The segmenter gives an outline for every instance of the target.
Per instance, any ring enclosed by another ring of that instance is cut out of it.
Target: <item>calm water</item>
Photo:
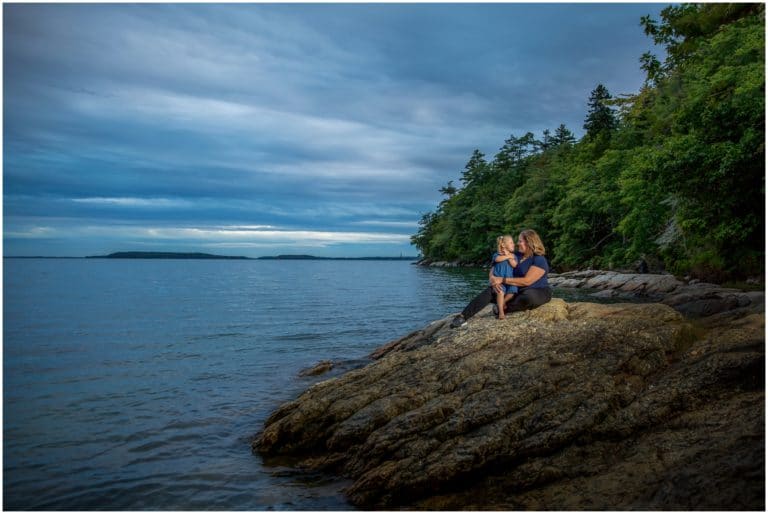
[[[20,260],[4,260],[4,438],[4,509],[119,509],[340,510],[349,508],[338,492],[347,481],[265,464],[250,452],[250,441],[272,411],[319,379],[297,377],[300,370],[327,358],[342,364],[332,375],[366,364],[365,356],[378,346],[458,310],[484,285],[487,274],[481,270],[423,268],[397,261]]]

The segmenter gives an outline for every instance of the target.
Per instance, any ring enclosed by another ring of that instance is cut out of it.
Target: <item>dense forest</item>
[[[459,188],[449,182],[439,190],[445,196],[435,211],[424,214],[412,242],[427,259],[476,263],[488,260],[496,235],[533,228],[542,235],[551,263],[558,272],[578,268],[630,268],[643,258],[654,269],[716,281],[764,274],[764,206],[765,200],[764,95],[764,4],[684,4],[664,8],[660,22],[644,16],[639,23],[647,35],[667,51],[663,62],[649,52],[640,57],[640,67],[648,74],[640,93],[615,97],[601,84],[590,94],[583,136],[579,141],[563,124],[553,132],[509,137],[491,160],[475,149],[461,175]]]

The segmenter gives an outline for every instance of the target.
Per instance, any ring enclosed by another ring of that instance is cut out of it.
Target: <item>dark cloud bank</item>
[[[652,46],[638,24],[642,14],[658,15],[662,4],[310,5],[9,5],[4,5],[4,254],[82,256],[119,250],[201,250],[225,254],[258,255],[301,252],[322,255],[415,255],[408,241],[422,213],[432,210],[441,197],[437,189],[451,179],[456,180],[474,148],[492,156],[509,135],[555,128],[562,122],[580,136],[589,92],[600,82],[616,94],[636,92],[643,80],[637,58]]]

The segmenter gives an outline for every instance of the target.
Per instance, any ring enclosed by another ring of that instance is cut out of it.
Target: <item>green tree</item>
[[[601,84],[591,93],[585,123],[586,134],[578,142],[562,123],[553,134],[546,129],[540,142],[530,133],[508,137],[491,163],[476,149],[462,173],[460,189],[450,183],[440,189],[444,198],[433,213],[424,214],[413,241],[427,257],[485,262],[495,236],[533,227],[543,235],[552,262],[560,270],[590,266],[608,268],[628,266],[639,257],[654,259],[673,271],[715,280],[761,274],[764,268],[765,166],[765,10],[763,4],[682,4],[663,9],[660,22],[645,16],[642,21],[646,33],[667,49],[664,64],[648,52],[640,58],[648,79],[638,93],[613,98]]]
[[[542,134],[541,147],[542,150],[546,150],[550,148],[555,145],[554,140],[549,129],[545,129]]]
[[[564,145],[570,145],[576,142],[576,140],[572,132],[567,129],[565,125],[561,123],[555,131],[555,134],[552,141],[555,146]]]
[[[617,121],[613,110],[609,105],[611,98],[610,94],[606,87],[599,83],[598,86],[591,92],[588,103],[588,113],[585,120],[584,127],[589,138],[594,139],[603,134],[610,135],[610,132],[617,126]]]
[[[742,4],[686,4],[662,10],[662,23],[646,20],[647,30],[656,41],[666,43],[669,57],[665,64],[664,75],[648,99],[649,132],[660,153],[656,168],[646,180],[650,183],[663,186],[674,204],[674,223],[685,242],[666,251],[672,269],[708,277],[728,274],[736,276],[762,271],[764,256],[764,115],[764,28],[764,5]]]
[[[555,241],[556,255],[552,262],[568,268],[584,265],[610,268],[623,262],[622,241],[615,231],[626,212],[626,207],[620,200],[618,183],[621,170],[626,161],[625,151],[609,150],[596,163],[581,163],[573,167],[563,197],[557,205],[553,215],[553,222],[560,234]]]
[[[453,186],[453,182],[452,180],[448,182],[446,186],[440,188],[439,190],[441,194],[445,195],[449,198],[456,194],[457,190],[457,188]]]

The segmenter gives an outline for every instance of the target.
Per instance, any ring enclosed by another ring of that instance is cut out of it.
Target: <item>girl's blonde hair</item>
[[[542,256],[546,254],[546,250],[542,241],[538,234],[533,230],[527,229],[520,232],[520,235],[524,240],[527,246],[529,254],[525,254],[530,257],[531,253],[537,255],[542,255]]]
[[[502,235],[497,237],[497,243],[496,250],[499,254],[500,253],[504,250],[505,250],[503,244],[504,239],[513,239],[511,235]]]

